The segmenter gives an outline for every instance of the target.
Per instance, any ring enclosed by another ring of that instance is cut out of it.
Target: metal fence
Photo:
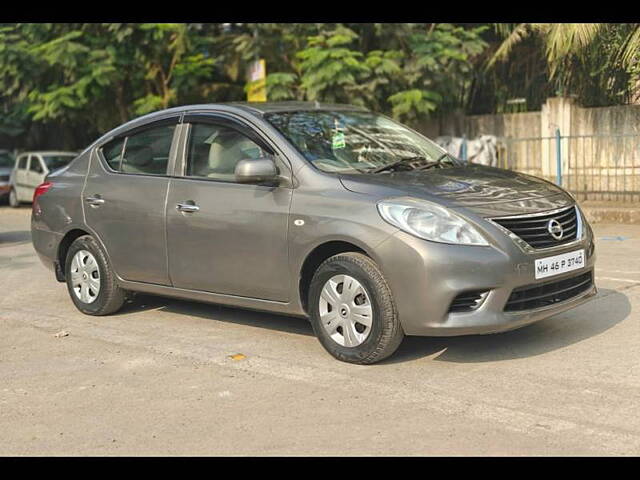
[[[526,173],[547,179],[566,188],[580,200],[589,200],[631,202],[640,201],[640,135],[628,134],[562,136],[558,130],[555,136],[522,138],[499,137],[497,144],[497,166]]]

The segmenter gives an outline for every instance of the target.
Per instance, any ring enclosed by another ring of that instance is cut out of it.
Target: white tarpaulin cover
[[[466,139],[467,149],[467,153],[466,157],[469,162],[492,166],[497,166],[497,138],[492,135],[482,135],[474,139]],[[444,148],[450,154],[458,158],[462,158],[462,149],[464,140],[462,137],[440,136],[435,139],[436,143]]]

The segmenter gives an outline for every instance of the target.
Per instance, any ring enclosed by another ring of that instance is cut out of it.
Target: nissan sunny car
[[[79,310],[90,315],[106,315],[118,311],[131,292],[142,292],[307,317],[324,349],[341,361],[364,364],[378,362],[395,352],[405,335],[443,336],[492,333],[515,329],[580,305],[596,293],[593,273],[595,259],[593,233],[575,200],[559,186],[529,175],[460,161],[420,134],[384,116],[353,106],[289,102],[281,103],[196,105],[165,110],[135,119],[107,133],[79,154],[69,165],[53,173],[35,190],[32,217],[32,243],[41,259],[67,287],[71,299]]]

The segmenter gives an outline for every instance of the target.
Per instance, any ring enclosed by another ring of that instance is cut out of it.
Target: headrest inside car
[[[147,165],[151,163],[153,159],[153,151],[151,147],[147,146],[127,146],[124,157],[126,158],[124,162],[134,166],[143,166]]]

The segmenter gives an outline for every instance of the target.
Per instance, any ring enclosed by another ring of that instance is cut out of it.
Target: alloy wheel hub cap
[[[72,288],[76,297],[84,303],[92,303],[97,297],[100,291],[100,274],[97,261],[91,253],[85,250],[80,250],[74,256],[71,263],[71,278]]]
[[[359,281],[348,275],[335,275],[326,282],[322,289],[319,302],[320,319],[323,327],[332,339],[341,346],[350,347],[355,347],[363,343],[369,335],[372,327],[372,307],[369,294]]]

